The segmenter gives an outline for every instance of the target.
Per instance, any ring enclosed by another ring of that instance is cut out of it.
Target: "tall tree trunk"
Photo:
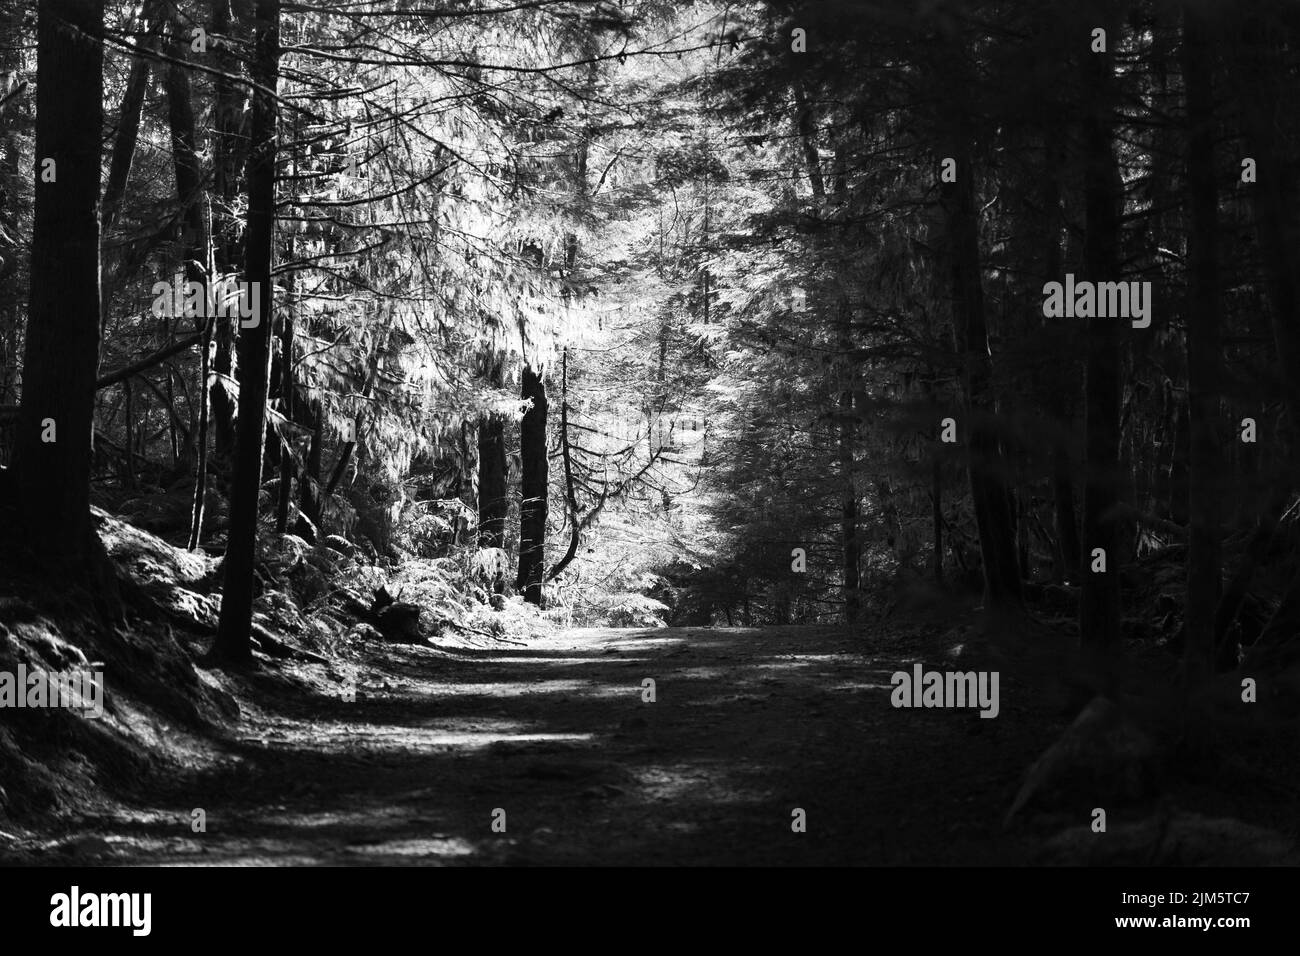
[[[564,487],[567,516],[570,527],[570,541],[563,556],[545,574],[545,583],[553,580],[561,574],[575,558],[580,543],[582,526],[578,510],[572,463],[572,453],[569,438],[568,420],[569,406],[568,379],[568,347],[563,350],[562,369],[560,432],[560,440],[564,478]]]
[[[1186,526],[1189,522],[1189,494],[1191,442],[1190,415],[1184,399],[1176,394],[1172,397],[1174,401],[1174,426],[1168,478],[1169,506],[1168,513],[1170,520],[1176,524]]]
[[[1292,40],[1263,14],[1283,7],[1263,4],[1246,9],[1241,19],[1242,29],[1233,72],[1237,80],[1233,93],[1241,105],[1247,152],[1257,163],[1258,181],[1249,185],[1270,304],[1270,319],[1278,361],[1277,371],[1286,404],[1287,447],[1281,455],[1283,477],[1293,470],[1300,438],[1300,330],[1300,291],[1295,266],[1295,255],[1300,243],[1295,219],[1296,189],[1282,132],[1292,127],[1284,112],[1290,109],[1283,84],[1289,73],[1283,67],[1284,58],[1279,46]],[[1290,639],[1300,630],[1300,573],[1296,574],[1249,654],[1247,664],[1252,665],[1276,643]],[[1266,514],[1256,535],[1262,551],[1274,532]],[[1253,540],[1246,561],[1257,553]],[[1290,490],[1295,484],[1282,477]]]
[[[940,183],[941,201],[947,235],[953,327],[964,366],[965,402],[969,478],[983,564],[985,603],[990,609],[1001,610],[1021,604],[1020,570],[1017,563],[1013,526],[999,442],[992,423],[995,401],[981,275],[972,147],[974,133],[969,103],[954,102],[955,111],[947,119],[950,140],[944,155],[956,161],[956,181]],[[954,50],[947,68],[958,101],[966,85],[965,50]]]
[[[855,380],[853,360],[850,356],[853,347],[851,327],[851,313],[847,301],[842,301],[841,306],[839,346],[844,358],[846,379],[843,383],[837,400],[839,415],[837,450],[841,487],[841,516],[840,527],[842,567],[842,585],[846,622],[850,628],[857,623],[860,610],[860,546],[858,536],[858,495],[854,461],[854,447],[857,433],[854,404]]]
[[[1287,172],[1288,150],[1279,137],[1279,130],[1287,128],[1279,111],[1289,109],[1279,86],[1285,73],[1272,26],[1260,14],[1263,4],[1247,8],[1242,17],[1242,42],[1238,51],[1236,98],[1241,105],[1247,152],[1257,161],[1258,181],[1246,187],[1251,195],[1270,304],[1270,319],[1279,363],[1278,371],[1287,404],[1292,454],[1300,434],[1300,315],[1300,293],[1294,257],[1299,243],[1295,219],[1296,185]]]
[[[231,43],[237,33],[241,35],[240,18],[232,17],[232,8],[243,10],[249,0],[211,0],[213,41],[216,62],[220,70],[214,81],[214,121],[216,129],[213,145],[213,242],[216,271],[220,274],[238,273],[242,256],[238,240],[239,225],[233,211],[237,205],[246,152],[241,130],[246,99],[240,85],[230,79],[239,75],[240,61]],[[228,316],[218,316],[215,321],[214,334],[215,348],[211,394],[214,463],[220,471],[228,469],[235,441],[234,404],[223,382],[230,381],[235,365],[236,324]]]
[[[328,497],[334,493],[351,459],[355,449],[355,441],[350,441],[345,443],[324,490],[324,495]]]
[[[295,409],[293,361],[294,324],[292,310],[293,306],[289,303],[283,314],[280,340],[281,368],[280,394],[286,425],[285,447],[280,450],[279,489],[275,525],[277,533],[284,534],[287,530],[296,460],[292,447],[291,429],[295,421]]]
[[[120,107],[113,149],[101,207],[102,230],[105,235],[112,229],[121,206],[135,154],[142,109],[148,86],[151,62],[146,54],[133,59]],[[146,51],[153,51],[166,22],[160,0],[150,0],[144,6],[141,17],[147,24],[145,37],[138,44]]]
[[[521,398],[533,400],[521,423],[521,496],[519,563],[516,589],[523,593],[525,601],[540,607],[543,601],[542,592],[548,485],[548,463],[546,442],[547,402],[544,378],[530,365],[525,364],[522,371]]]
[[[1217,192],[1215,183],[1212,66],[1214,55],[1206,13],[1184,7],[1183,67],[1188,127],[1187,151],[1190,228],[1188,236],[1188,381],[1190,424],[1189,516],[1190,526],[1187,574],[1185,665],[1190,684],[1211,672],[1215,662],[1215,612],[1220,589],[1220,499],[1223,493],[1221,452],[1217,431],[1219,405],[1218,366],[1220,355]]]
[[[1052,442],[1051,464],[1054,520],[1057,543],[1057,579],[1073,583],[1078,581],[1081,544],[1079,540],[1068,436],[1072,425],[1064,389],[1048,388],[1048,410],[1056,429]],[[1043,240],[1043,282],[1062,281],[1060,168],[1064,165],[1063,151],[1058,144],[1059,131],[1045,136],[1042,198],[1045,229]]]
[[[275,164],[277,151],[279,31],[279,0],[258,0],[255,17],[255,55],[252,72],[258,85],[253,94],[252,140],[248,176],[248,209],[244,277],[257,304],[257,325],[245,328],[239,338],[240,385],[239,424],[231,485],[230,526],[224,565],[223,599],[214,653],[235,663],[251,663],[250,636],[260,483],[268,385],[273,296],[271,284],[275,211]]]
[[[1105,654],[1119,645],[1121,613],[1119,563],[1122,537],[1118,518],[1121,378],[1120,323],[1115,317],[1092,317],[1087,324],[1085,399],[1086,469],[1084,500],[1080,632],[1084,647]],[[1089,282],[1119,281],[1119,217],[1121,197],[1112,141],[1111,53],[1082,53],[1085,234],[1082,278]],[[1092,571],[1096,548],[1104,551],[1105,571]],[[1105,22],[1110,50],[1120,38],[1112,22]]]
[[[287,301],[282,320],[279,355],[281,369],[280,392],[283,413],[286,423],[284,445],[280,452],[279,489],[276,518],[276,532],[286,534],[297,460],[294,450],[293,425],[297,423],[295,393],[296,388],[294,362],[294,316],[297,305],[297,271],[290,273]],[[293,126],[294,157],[291,166],[291,175],[296,176],[298,172],[297,155],[298,123],[295,115]],[[296,241],[291,235],[288,247],[288,260],[296,263]],[[319,462],[317,468],[317,481],[319,477]],[[316,437],[313,429],[312,440]]]
[[[1068,446],[1063,438],[1059,438],[1054,442],[1052,463],[1053,481],[1054,524],[1057,540],[1060,580],[1075,583],[1079,581],[1079,564],[1081,548],[1078,529],[1072,478],[1072,470]]]
[[[932,571],[935,581],[940,584],[944,583],[943,560],[943,532],[944,522],[942,508],[942,461],[936,456],[932,464],[932,475],[931,498],[933,536]]]
[[[835,401],[838,407],[837,458],[840,472],[841,492],[840,514],[841,582],[846,623],[851,627],[858,619],[860,607],[860,544],[858,538],[858,497],[854,465],[854,449],[855,437],[853,398],[855,384],[852,353],[851,315],[847,301],[840,302],[839,348],[842,354],[842,370],[845,380]],[[826,182],[821,169],[816,140],[816,118],[802,83],[797,81],[791,85],[796,109],[796,124],[807,170],[810,188],[815,199],[821,205],[826,200]]]
[[[94,400],[100,336],[100,135],[102,116],[102,54],[103,0],[40,0],[38,8],[37,113],[35,148],[35,201],[23,390],[15,447],[16,491],[27,544],[41,565],[79,583],[111,590],[103,548],[91,524],[89,485],[91,472]]]
[[[214,319],[208,316],[204,321],[200,350],[199,416],[195,437],[195,482],[191,508],[191,522],[187,546],[190,551],[196,550],[201,542],[207,489],[209,413],[210,404],[207,393],[207,386],[211,373],[211,347]]]
[[[172,155],[183,234],[182,246],[186,281],[199,283],[205,288],[204,302],[209,302],[210,266],[209,239],[203,207],[203,172],[198,156],[189,71],[184,67],[171,62],[166,68],[166,86]],[[191,506],[191,520],[188,544],[190,550],[196,549],[201,541],[207,489],[207,438],[210,416],[207,386],[211,369],[210,345],[214,318],[206,313],[195,321],[201,336],[198,444],[196,448],[195,486]],[[172,24],[171,54],[182,59],[188,47],[182,38],[180,21],[177,17]]]
[[[493,414],[480,416],[478,428],[478,539],[480,548],[504,549],[508,504],[508,499],[504,434],[505,423],[501,416]],[[490,360],[488,373],[489,383],[493,388],[501,388],[503,383],[503,358],[494,355]],[[494,575],[492,586],[495,593],[503,593],[505,586],[504,574]]]

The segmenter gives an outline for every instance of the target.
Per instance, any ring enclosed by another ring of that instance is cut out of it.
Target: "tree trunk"
[[[232,0],[211,0],[215,59],[221,72],[214,80],[214,123],[216,130],[213,145],[213,245],[216,270],[219,274],[233,274],[239,270],[241,252],[238,240],[238,221],[233,212],[237,203],[246,150],[241,132],[246,99],[240,86],[226,77],[239,75],[240,62],[227,37],[240,32],[238,19],[231,16]],[[213,363],[214,378],[211,387],[213,458],[219,470],[228,469],[235,439],[234,404],[223,383],[232,377],[235,363],[236,326],[230,317],[221,316],[216,319],[213,335],[216,347]],[[240,0],[240,7],[247,5],[247,0]]]
[[[1054,520],[1057,543],[1057,560],[1056,577],[1062,581],[1077,582],[1081,547],[1079,539],[1068,437],[1072,428],[1065,390],[1049,388],[1047,393],[1048,411],[1057,429],[1052,441],[1051,461]],[[1064,165],[1063,151],[1058,144],[1061,131],[1054,130],[1045,137],[1042,201],[1045,226],[1043,241],[1043,282],[1062,281],[1060,168]]]
[[[94,399],[100,335],[100,235],[98,213],[100,194],[100,135],[102,116],[102,52],[103,0],[39,0],[38,13],[36,172],[29,303],[22,398],[15,447],[15,477],[19,511],[30,550],[45,569],[94,588],[114,592],[104,551],[91,523],[89,484],[91,472]],[[111,609],[116,603],[116,593],[103,594]],[[45,182],[47,168],[56,176]]]
[[[1292,469],[1300,433],[1300,375],[1300,329],[1297,325],[1300,297],[1293,257],[1300,242],[1295,226],[1296,190],[1293,178],[1285,174],[1288,151],[1280,132],[1291,128],[1281,113],[1291,108],[1281,91],[1283,77],[1290,75],[1282,68],[1277,25],[1266,21],[1258,7],[1250,7],[1242,17],[1243,28],[1237,53],[1235,98],[1241,103],[1247,153],[1257,162],[1258,181],[1246,187],[1251,193],[1270,306],[1270,318],[1278,360],[1277,372],[1287,407],[1286,422],[1288,446],[1280,455],[1283,476]],[[1249,653],[1246,664],[1251,667],[1275,644],[1292,638],[1300,629],[1300,572],[1290,582],[1282,600]],[[1263,553],[1277,526],[1266,513],[1250,546],[1246,563]],[[1227,608],[1220,610],[1227,631]],[[1229,595],[1238,589],[1234,580]]]
[[[294,449],[293,426],[297,423],[295,393],[296,388],[294,362],[294,314],[297,304],[297,271],[290,273],[287,301],[282,320],[279,355],[281,369],[280,390],[282,410],[286,423],[284,442],[279,459],[279,491],[276,518],[276,532],[286,534],[297,461]],[[296,262],[296,241],[291,235],[288,246],[289,262]],[[293,150],[297,150],[298,124],[296,116],[293,125]],[[298,172],[296,152],[291,167],[291,175],[296,176]],[[316,429],[312,430],[312,441],[319,444],[316,440]],[[317,478],[319,474],[319,461],[318,457]]]
[[[1189,501],[1190,528],[1187,573],[1185,665],[1190,684],[1213,671],[1215,652],[1215,615],[1220,587],[1220,499],[1223,494],[1221,450],[1216,427],[1219,417],[1218,363],[1220,359],[1217,190],[1215,183],[1212,66],[1214,55],[1206,14],[1184,7],[1183,65],[1188,127],[1187,137],[1188,193],[1190,216],[1188,247],[1189,288],[1187,329],[1190,446]]]
[[[102,232],[106,235],[113,227],[123,199],[135,153],[143,104],[148,85],[151,63],[149,57],[142,55],[133,59],[120,107],[112,154],[101,207]],[[148,0],[140,16],[148,22],[145,38],[139,44],[145,51],[153,51],[166,21],[159,0]]]
[[[945,154],[956,161],[956,182],[941,184],[941,198],[947,233],[954,332],[964,363],[966,428],[969,442],[969,476],[983,565],[985,602],[991,610],[1018,606],[1021,598],[1020,572],[1017,564],[1013,528],[998,439],[992,425],[995,403],[980,267],[973,161],[969,148],[971,133],[968,114],[964,111],[953,118],[953,137]]]
[[[553,580],[561,574],[575,558],[581,539],[582,523],[579,518],[572,463],[572,453],[569,439],[568,418],[569,409],[568,390],[568,350],[566,346],[563,353],[560,428],[560,440],[563,466],[565,499],[568,519],[570,527],[570,540],[565,552],[559,561],[548,570],[545,576],[545,583]]]
[[[944,583],[943,560],[943,529],[944,523],[942,509],[942,462],[937,456],[932,464],[932,484],[931,495],[933,536],[932,573],[937,584]]]
[[[292,448],[291,427],[295,422],[295,411],[293,361],[294,324],[291,304],[283,313],[280,341],[280,365],[281,369],[280,392],[282,411],[286,421],[285,447],[281,448],[280,458],[278,498],[276,516],[276,532],[282,534],[287,533],[296,459]]]
[[[1121,612],[1119,569],[1121,530],[1118,519],[1121,379],[1120,322],[1114,317],[1092,317],[1087,325],[1085,400],[1086,468],[1084,499],[1080,631],[1083,647],[1106,654],[1119,645]],[[1112,140],[1111,53],[1082,55],[1084,105],[1083,122],[1085,230],[1083,280],[1095,282],[1118,281],[1120,192]],[[1092,570],[1095,549],[1103,549],[1106,564],[1104,572]],[[1104,24],[1112,49],[1118,41],[1118,32],[1110,22]]]
[[[1072,467],[1068,446],[1064,440],[1057,440],[1052,450],[1054,520],[1058,551],[1060,580],[1075,583],[1079,580],[1079,566],[1081,547],[1078,531],[1072,476]]]
[[[504,549],[508,502],[504,432],[505,424],[500,415],[482,415],[479,420],[477,444],[478,448],[478,496],[479,548]],[[489,382],[494,389],[502,387],[502,357],[496,356],[490,360]],[[504,574],[494,576],[492,586],[495,593],[502,593],[505,588]]]
[[[1295,253],[1298,242],[1295,215],[1295,183],[1285,174],[1288,149],[1279,137],[1279,130],[1287,128],[1279,111],[1291,108],[1282,98],[1281,77],[1287,75],[1278,52],[1274,25],[1265,22],[1256,7],[1249,7],[1243,14],[1242,42],[1238,55],[1236,99],[1241,103],[1247,153],[1257,161],[1258,181],[1245,187],[1251,194],[1270,304],[1270,318],[1279,362],[1278,371],[1289,413],[1286,417],[1292,443],[1300,436],[1300,374],[1300,324],[1297,314],[1300,298],[1295,266]]]
[[[326,497],[334,493],[354,452],[356,443],[353,441],[345,443],[325,488],[324,493]]]
[[[532,405],[526,412],[521,423],[521,495],[519,562],[516,589],[523,593],[525,601],[540,607],[543,601],[542,593],[548,485],[548,463],[546,442],[547,402],[544,378],[529,365],[525,364],[522,373],[521,397],[532,400]]]
[[[278,83],[279,37],[279,0],[258,0],[256,8],[254,78],[258,85],[253,96],[252,140],[248,176],[248,206],[244,276],[257,307],[257,325],[245,328],[239,339],[240,384],[239,423],[231,485],[230,526],[224,565],[223,599],[214,654],[236,663],[251,663],[250,636],[260,483],[268,385],[273,302],[271,280],[275,210],[275,170],[278,111],[275,95]]]
[[[197,549],[201,541],[206,497],[208,462],[209,404],[207,397],[207,383],[211,374],[211,347],[213,320],[210,316],[205,321],[200,353],[199,418],[195,438],[195,483],[191,509],[191,524],[187,547],[191,551]]]
[[[203,174],[197,155],[191,86],[187,69],[173,63],[166,67],[166,85],[172,156],[183,234],[184,273],[187,282],[200,282],[205,288],[205,304],[209,299],[209,238],[201,203]],[[201,334],[198,444],[196,448],[195,486],[191,506],[191,524],[187,547],[193,551],[201,543],[207,488],[208,449],[207,444],[210,416],[207,386],[211,371],[210,345],[214,318],[205,315],[198,318],[196,323]],[[172,25],[171,53],[182,57],[188,46],[181,39],[181,27],[178,18]]]
[[[1169,501],[1168,516],[1173,523],[1184,526],[1189,523],[1189,476],[1191,434],[1189,413],[1184,400],[1175,394],[1174,431],[1170,460],[1168,481]]]
[[[854,446],[856,438],[855,413],[853,398],[855,387],[853,360],[849,355],[853,345],[851,334],[851,315],[847,302],[841,302],[840,347],[846,367],[846,379],[842,384],[837,401],[840,415],[837,449],[841,488],[841,516],[840,527],[842,567],[842,585],[846,622],[851,629],[858,619],[860,608],[860,546],[858,536],[858,496],[854,462]]]
[[[854,445],[856,433],[853,404],[854,376],[852,352],[851,319],[848,303],[841,301],[840,308],[839,348],[842,353],[842,369],[845,380],[835,401],[838,407],[839,423],[837,438],[837,454],[841,486],[840,529],[842,590],[846,623],[852,627],[858,619],[860,607],[860,546],[858,538],[858,498],[854,466]],[[820,204],[826,200],[826,187],[816,143],[816,118],[802,83],[796,80],[791,86],[796,109],[796,124],[807,170],[810,187],[815,200]]]

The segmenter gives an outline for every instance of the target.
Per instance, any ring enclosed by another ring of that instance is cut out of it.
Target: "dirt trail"
[[[325,694],[320,680],[312,691],[257,695],[221,760],[176,778],[144,806],[116,807],[74,821],[64,841],[35,862],[216,864],[827,864],[1024,863],[1031,845],[997,827],[1028,759],[1051,738],[1051,727],[1035,727],[1030,741],[1004,686],[1001,719],[981,720],[974,711],[895,710],[889,703],[889,674],[944,653],[934,637],[851,640],[839,629],[786,627],[753,629],[569,630],[517,647],[439,649],[391,646],[367,649],[354,702]],[[194,807],[206,811],[206,833],[190,830]],[[806,811],[807,832],[791,832],[793,809]],[[655,679],[656,702],[642,700],[642,679]],[[491,830],[496,808],[506,811],[506,833]]]

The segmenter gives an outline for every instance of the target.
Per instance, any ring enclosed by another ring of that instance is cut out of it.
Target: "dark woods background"
[[[49,591],[111,626],[145,613],[158,596],[110,557],[148,552],[131,527],[214,563],[205,580],[218,657],[250,662],[257,614],[291,571],[302,602],[361,602],[387,637],[425,624],[501,628],[531,622],[753,626],[844,622],[861,630],[902,611],[959,615],[977,603],[997,619],[1048,629],[1104,665],[1128,644],[1165,654],[1190,682],[1245,665],[1286,691],[1300,618],[1300,531],[1295,512],[1300,317],[1297,313],[1300,6],[1287,2],[761,2],[305,3],[276,0],[0,0],[0,500],[6,574],[15,593]],[[1044,318],[1043,284],[1090,280],[1152,283],[1150,327],[1114,317]],[[255,283],[261,323],[155,307],[158,284],[219,289],[224,279]],[[391,595],[383,582],[398,568],[406,591]]]
[[[1079,600],[1084,641],[1113,646],[1131,628],[1186,633],[1198,662],[1233,660],[1236,642],[1286,637],[1293,547],[1289,471],[1294,350],[1291,4],[997,4],[533,4],[513,13],[457,3],[440,10],[152,1],[146,4],[5,4],[0,397],[9,480],[32,547],[49,566],[90,566],[90,501],[194,547],[232,548],[232,599],[249,575],[254,520],[304,536],[337,532],[390,559],[480,544],[500,567],[490,578],[540,604],[544,579],[568,576],[580,613],[753,623],[828,620],[922,585],[983,589],[991,603]],[[1155,308],[1149,329],[1107,319],[1044,319],[1042,285],[1068,274],[1095,281],[1151,281]],[[264,325],[150,313],[156,281],[214,283],[223,276],[271,286]],[[1106,549],[1107,574],[1088,574],[1095,547]],[[1143,599],[1158,567],[1159,614]],[[808,551],[807,573],[791,572],[795,547]],[[57,160],[57,182],[40,180],[44,157]]]

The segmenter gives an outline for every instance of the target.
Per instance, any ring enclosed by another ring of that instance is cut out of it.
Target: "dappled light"
[[[160,917],[238,929],[353,923],[417,946],[446,943],[442,928],[540,927],[519,908],[535,896],[458,880],[495,912],[484,922],[423,880],[414,906],[364,876],[259,894],[213,866],[1252,866],[1300,863],[1300,160],[1300,6],[1293,0],[530,0],[0,0],[0,863],[59,877],[40,929],[101,929],[147,937],[146,892],[101,892],[79,868],[168,866],[167,894],[203,876],[233,881],[156,908]],[[930,942],[930,926],[984,927],[948,912],[967,898],[998,895],[999,929],[1060,912],[1056,936],[1072,940],[1088,895],[977,877],[911,894],[906,922],[893,874],[845,911],[904,923],[904,946]],[[797,924],[805,887],[771,910],[736,883],[741,906]],[[633,937],[661,931],[572,891],[555,906],[610,911]],[[620,906],[636,894],[600,880]]]

